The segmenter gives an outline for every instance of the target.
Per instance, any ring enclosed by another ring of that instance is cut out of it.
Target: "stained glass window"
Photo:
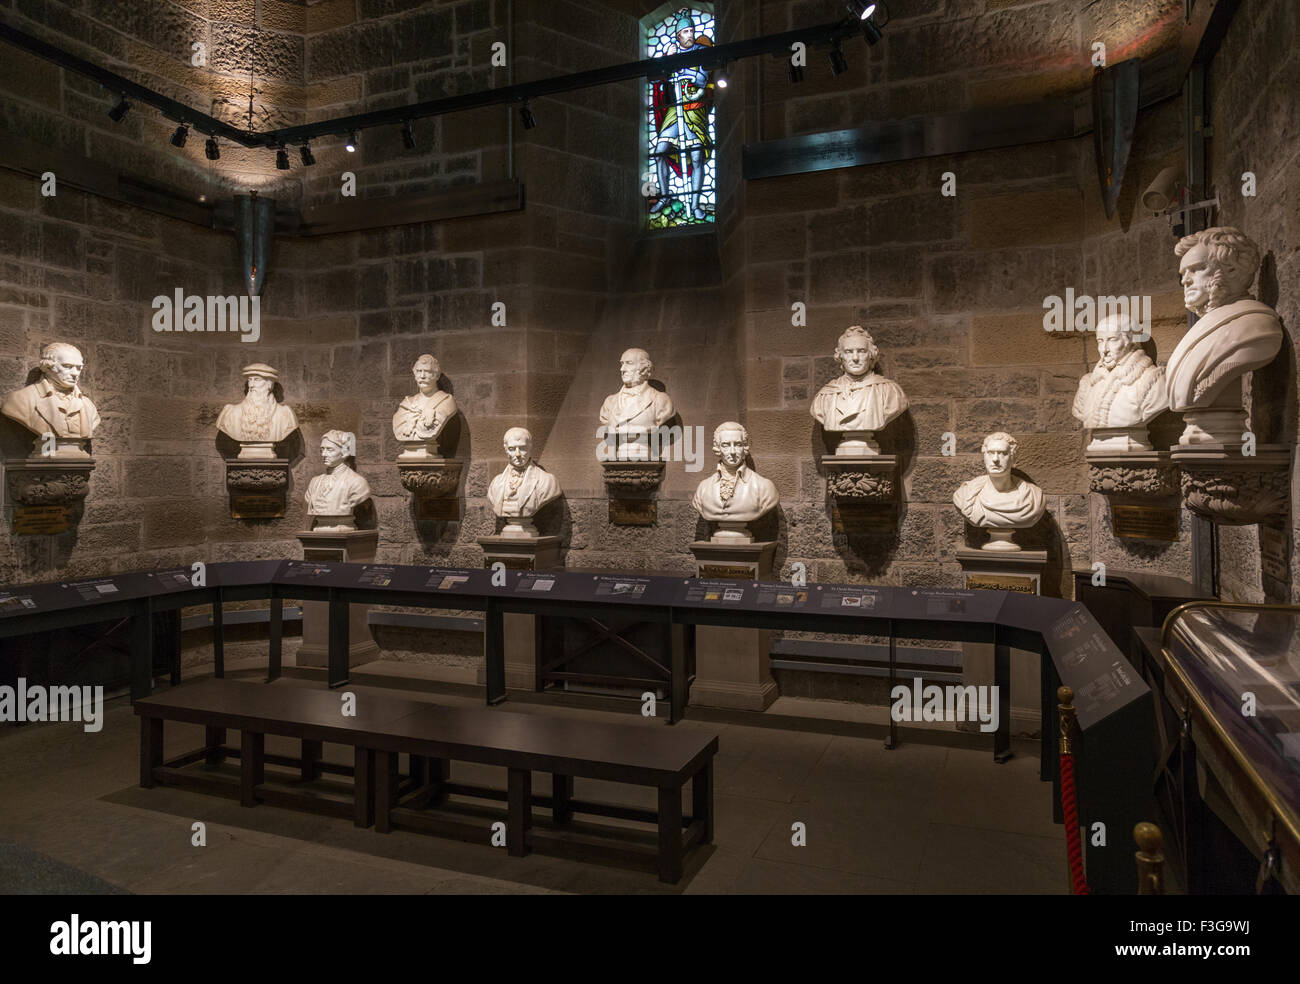
[[[679,69],[667,78],[651,79],[647,82],[645,147],[647,164],[646,201],[649,229],[676,228],[713,222],[715,217],[716,181],[714,82],[711,73],[696,67]],[[669,8],[643,21],[647,57],[656,58],[712,47],[715,42],[715,18],[710,4],[696,4],[689,7]]]

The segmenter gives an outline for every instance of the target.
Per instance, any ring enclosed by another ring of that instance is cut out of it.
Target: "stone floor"
[[[87,735],[78,723],[0,728],[0,839],[135,893],[1064,893],[1068,887],[1063,829],[1052,822],[1051,785],[1037,780],[1037,744],[1016,742],[1016,757],[1004,765],[994,764],[990,751],[910,741],[889,753],[879,739],[688,718],[676,727],[717,732],[715,844],[692,857],[680,886],[662,886],[651,873],[536,854],[520,859],[489,845],[486,820],[483,845],[403,831],[386,835],[354,828],[349,821],[264,806],[242,810],[236,801],[172,788],[138,788],[138,722],[125,698],[110,700],[102,732]],[[563,706],[542,700],[508,702],[508,710],[585,717],[653,728],[667,725],[630,714]],[[579,796],[653,806],[651,790],[579,779]],[[201,744],[201,728],[168,724],[167,755],[177,754]],[[454,778],[504,786],[504,770],[455,764]],[[191,825],[201,819],[207,826],[207,847],[191,847]],[[434,701],[478,705],[473,697],[427,694]],[[792,824],[805,824],[807,846],[792,846]],[[268,750],[293,754],[297,744],[268,738]],[[351,752],[327,745],[327,757],[341,762]],[[316,682],[286,679],[272,686],[324,686]]]

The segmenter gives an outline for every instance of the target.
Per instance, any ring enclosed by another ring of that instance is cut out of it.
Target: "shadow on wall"
[[[1274,361],[1251,375],[1251,426],[1260,444],[1275,443],[1294,448],[1297,440],[1297,382],[1296,349],[1284,320],[1282,324],[1282,348]],[[1260,526],[1258,539],[1262,589],[1265,603],[1291,603],[1293,599],[1291,553],[1294,538],[1294,519],[1292,507],[1293,495],[1287,497],[1286,511],[1273,523]],[[1263,259],[1259,275],[1257,296],[1260,301],[1277,310],[1280,294],[1275,253],[1271,251]],[[1284,580],[1272,576],[1269,571],[1286,572]]]

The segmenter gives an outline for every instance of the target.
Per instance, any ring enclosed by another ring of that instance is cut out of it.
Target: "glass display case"
[[[1169,672],[1167,680],[1181,696],[1187,737],[1194,745],[1199,763],[1215,783],[1198,782],[1205,803],[1229,826],[1262,865],[1257,884],[1274,881],[1293,893],[1300,889],[1300,607],[1194,602],[1176,609],[1165,622],[1162,645]]]

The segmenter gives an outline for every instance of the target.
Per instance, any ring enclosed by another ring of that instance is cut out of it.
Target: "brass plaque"
[[[1288,542],[1284,532],[1271,524],[1260,523],[1259,528],[1259,537],[1262,572],[1273,579],[1286,583],[1290,581]]]
[[[969,573],[965,574],[965,588],[970,591],[979,589],[1009,591],[1034,595],[1039,593],[1038,578],[1034,576],[1006,574]]]
[[[35,506],[15,505],[12,518],[12,535],[35,535],[64,533],[69,527],[69,507],[65,505]]]
[[[346,561],[346,551],[340,548],[310,548],[304,547],[304,561],[323,563],[341,563]]]
[[[285,498],[281,495],[238,494],[230,496],[231,518],[245,519],[282,518],[285,514]]]
[[[714,579],[751,580],[757,578],[757,565],[731,564],[699,564],[699,578]]]
[[[460,517],[459,505],[461,501],[456,497],[442,498],[431,498],[419,497],[415,499],[416,505],[416,520],[421,521],[458,521]]]
[[[1111,502],[1112,530],[1119,538],[1157,540],[1175,543],[1179,538],[1180,510],[1176,507],[1129,504]]]
[[[832,498],[832,528],[834,532],[852,534],[887,534],[896,533],[898,524],[896,509],[893,504],[848,503]]]
[[[506,570],[533,571],[533,558],[526,556],[504,555],[485,553],[485,567],[490,569],[495,563],[501,563]]]
[[[657,522],[657,508],[655,500],[629,499],[611,499],[609,500],[608,515],[609,522],[614,525],[629,526],[651,526]]]

